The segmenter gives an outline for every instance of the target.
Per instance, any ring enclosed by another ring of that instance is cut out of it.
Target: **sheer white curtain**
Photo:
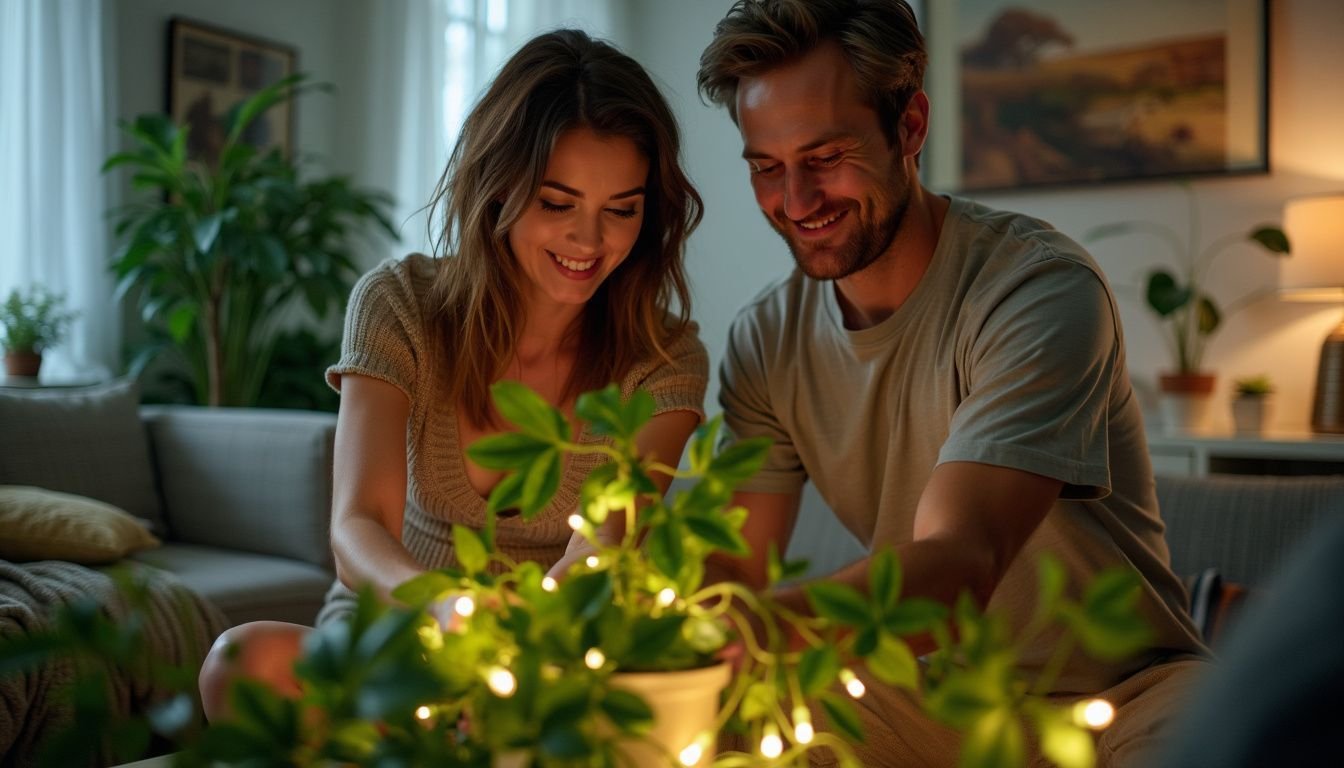
[[[618,22],[616,0],[381,0],[371,4],[368,27],[370,102],[364,135],[366,144],[361,175],[365,183],[389,191],[397,201],[393,219],[401,229],[402,242],[389,245],[379,258],[430,249],[425,206],[429,201],[465,115],[506,58],[524,41],[540,31],[559,26],[576,26],[600,37],[612,37]]]
[[[116,310],[111,299],[113,283],[107,268],[110,246],[106,215],[109,183],[98,171],[113,145],[111,109],[114,72],[108,4],[105,0],[5,0],[0,3],[0,298],[15,288],[40,283],[66,296],[67,306],[81,313],[67,341],[47,354],[42,375],[60,378],[102,373],[115,368],[119,339]]]

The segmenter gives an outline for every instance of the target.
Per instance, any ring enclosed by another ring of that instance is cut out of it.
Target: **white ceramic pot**
[[[1245,434],[1258,434],[1262,432],[1269,419],[1271,403],[1271,398],[1267,395],[1237,395],[1232,402],[1232,414],[1235,432]]]
[[[640,673],[620,673],[613,676],[612,685],[641,696],[653,710],[656,724],[646,740],[623,742],[619,748],[633,766],[666,766],[669,754],[674,766],[683,750],[712,728],[719,712],[719,696],[731,680],[731,668],[726,663],[710,667],[683,671]],[[699,761],[693,764],[697,768],[708,767],[714,759],[715,741],[702,745],[703,752]]]

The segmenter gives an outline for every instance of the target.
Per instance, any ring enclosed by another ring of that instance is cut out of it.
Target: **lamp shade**
[[[1291,255],[1280,262],[1280,292],[1283,299],[1307,301],[1344,301],[1344,193],[1291,199],[1284,206],[1284,229],[1291,245]]]

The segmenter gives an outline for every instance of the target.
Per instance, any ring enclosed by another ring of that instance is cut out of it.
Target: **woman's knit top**
[[[486,501],[468,481],[455,404],[450,400],[442,366],[431,346],[425,320],[431,285],[440,263],[427,255],[413,254],[401,260],[387,260],[364,276],[353,289],[347,313],[340,361],[325,372],[328,383],[339,391],[341,374],[359,374],[383,380],[399,388],[410,400],[407,435],[408,483],[402,542],[414,558],[427,569],[454,565],[451,530],[454,522],[479,530],[484,526]],[[562,556],[572,532],[566,520],[577,508],[581,483],[604,460],[600,454],[567,455],[558,491],[550,503],[528,522],[515,515],[497,520],[496,547],[516,561],[535,560],[548,567]],[[673,365],[656,356],[633,367],[619,384],[624,397],[641,387],[651,393],[656,403],[655,414],[684,409],[704,417],[702,405],[708,378],[708,357],[692,326],[668,348]],[[604,440],[584,430],[579,442],[596,443]]]

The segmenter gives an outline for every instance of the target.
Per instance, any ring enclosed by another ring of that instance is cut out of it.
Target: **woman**
[[[489,402],[489,386],[499,380],[521,381],[571,418],[577,394],[617,381],[626,395],[638,387],[652,392],[658,408],[639,439],[643,451],[673,465],[701,417],[708,359],[689,319],[689,292],[683,266],[684,242],[701,216],[701,201],[678,164],[679,136],[671,110],[643,69],[629,57],[579,31],[561,30],[533,38],[510,59],[468,117],[435,195],[433,207],[445,210],[444,237],[454,255],[436,259],[419,254],[378,266],[355,286],[348,311],[341,360],[327,371],[327,381],[341,392],[335,450],[332,543],[338,577],[318,622],[339,620],[353,608],[351,587],[370,584],[386,599],[395,586],[425,570],[452,563],[451,525],[483,526],[486,499],[502,475],[471,463],[463,450],[477,438],[508,429]],[[216,642],[202,669],[200,685],[207,717],[225,715],[225,692],[232,677],[258,678],[293,696],[299,691],[291,669],[307,627],[277,622],[255,622],[230,629]],[[528,523],[505,513],[498,522],[496,547],[516,560],[536,560],[558,575],[584,554],[587,543],[567,527],[582,480],[601,458],[587,454],[568,459],[556,498]]]

